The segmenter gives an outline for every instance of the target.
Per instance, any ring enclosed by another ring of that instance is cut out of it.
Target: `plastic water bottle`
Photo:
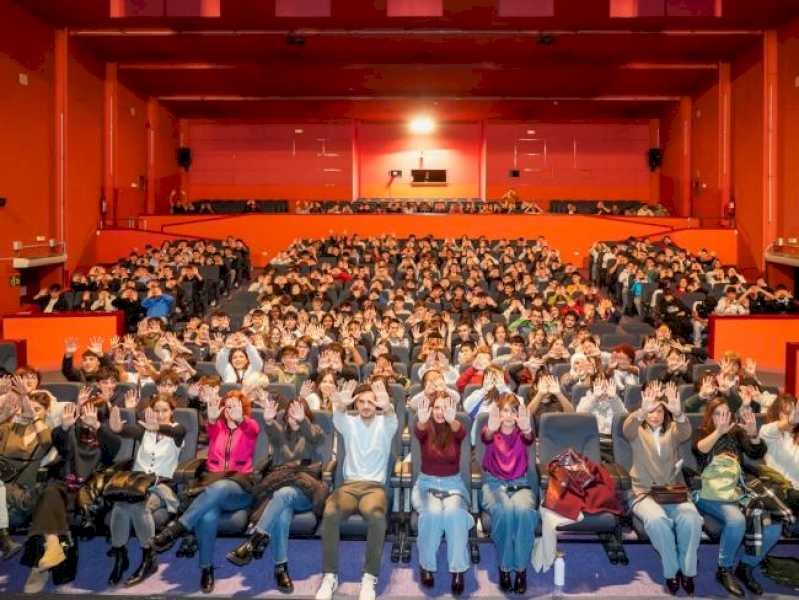
[[[562,597],[565,583],[565,554],[558,550],[554,563],[554,584],[553,597],[557,598]]]

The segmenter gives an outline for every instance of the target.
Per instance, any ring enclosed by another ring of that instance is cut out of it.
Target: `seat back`
[[[489,415],[485,413],[477,415],[476,422],[477,434],[475,439],[474,454],[476,463],[482,467],[482,463],[487,448],[483,442],[481,433],[485,427],[488,421]],[[539,496],[539,483],[538,474],[536,466],[536,444],[534,443],[528,446],[528,463],[527,478],[530,486],[536,496]]]
[[[471,448],[468,434],[471,429],[471,420],[467,414],[463,413],[459,413],[455,416],[466,433],[466,437],[463,440],[460,447],[460,463],[459,472],[464,483],[466,490],[470,489],[471,483]],[[411,432],[411,453],[412,475],[412,485],[416,484],[416,480],[421,472],[421,445],[417,437],[413,434],[416,424],[416,411],[408,411],[408,425]]]
[[[565,449],[571,448],[588,458],[595,463],[600,463],[600,450],[598,426],[595,416],[589,414],[575,413],[549,413],[542,415],[539,426],[539,451],[541,464],[545,466],[559,453]]]
[[[623,425],[627,417],[626,415],[616,415],[613,419],[611,433],[612,437],[614,462],[618,464],[629,472],[633,463],[633,458],[632,447],[629,441],[623,436]]]
[[[114,463],[120,463],[128,461],[134,458],[134,440],[126,438],[120,438],[120,445],[117,453],[114,459]],[[129,425],[134,425],[138,420],[134,409],[121,409],[120,412],[124,422]]]
[[[53,394],[59,402],[77,402],[79,392],[82,386],[80,383],[72,382],[66,383],[46,383],[41,385],[40,388]]]
[[[199,417],[195,409],[187,408],[177,408],[174,413],[174,417],[175,421],[183,426],[186,432],[179,458],[179,462],[183,463],[196,457],[200,424]]]

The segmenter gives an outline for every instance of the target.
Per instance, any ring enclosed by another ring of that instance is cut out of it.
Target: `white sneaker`
[[[319,588],[315,596],[315,600],[332,600],[334,592],[335,592],[338,586],[338,578],[336,574],[332,573],[325,573]]]
[[[377,578],[369,573],[364,573],[361,583],[358,600],[376,600],[376,590]]]

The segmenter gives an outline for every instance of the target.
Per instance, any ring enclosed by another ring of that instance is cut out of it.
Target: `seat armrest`
[[[411,463],[400,459],[398,459],[395,463],[393,472],[390,479],[391,486],[395,488],[409,488],[412,480],[412,467]]]
[[[324,467],[322,473],[322,481],[328,485],[332,489],[335,473],[337,466],[337,460],[333,457]]]
[[[176,483],[184,483],[198,478],[205,469],[206,462],[205,459],[199,458],[194,458],[179,465],[175,471],[173,478]]]
[[[547,467],[539,463],[536,463],[536,471],[538,476],[539,486],[542,494],[546,493],[546,490],[548,486],[549,477],[549,473]]]
[[[263,473],[269,466],[271,462],[271,455],[257,462],[253,466],[253,473],[259,474],[263,474]]]
[[[405,452],[410,448],[411,442],[411,435],[410,428],[406,425],[401,433],[401,439],[402,447]]]
[[[622,466],[616,463],[604,463],[603,465],[613,479],[617,490],[627,491],[631,489],[631,478],[629,472]]]
[[[483,472],[481,467],[478,462],[473,461],[471,464],[470,474],[471,486],[472,489],[481,489],[483,482]]]

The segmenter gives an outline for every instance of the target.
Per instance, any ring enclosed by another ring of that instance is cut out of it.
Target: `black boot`
[[[682,588],[689,596],[693,596],[695,592],[695,581],[694,577],[688,577],[678,571],[678,579]]]
[[[743,563],[739,563],[735,570],[735,575],[753,595],[762,595],[763,591],[762,587],[754,576],[752,567]]]
[[[451,592],[453,596],[459,596],[463,593],[465,585],[464,584],[464,572],[453,572],[451,578]]]
[[[151,545],[155,550],[156,552],[161,553],[169,550],[176,540],[185,534],[188,531],[178,519],[172,521],[159,533],[153,537]]]
[[[128,557],[127,548],[123,546],[124,547],[117,547],[113,548],[115,562],[111,573],[108,579],[108,583],[114,586],[120,583],[126,571],[130,567]]]
[[[677,594],[680,586],[679,579],[676,577],[673,578],[667,578],[664,585],[665,589],[668,594],[673,596]]]
[[[499,582],[501,591],[506,592],[510,592],[513,588],[513,584],[511,579],[511,575],[510,571],[505,571],[501,569],[499,571]]]
[[[275,564],[274,571],[274,576],[278,590],[283,593],[292,593],[294,589],[293,582],[289,574],[287,563]]]
[[[142,561],[133,574],[125,583],[125,586],[129,587],[137,585],[152,575],[157,571],[157,561],[155,552],[152,547],[143,548]]]
[[[734,596],[742,598],[746,595],[736,580],[731,569],[723,567],[719,567],[716,573],[716,578],[717,580],[727,592]]]
[[[23,546],[15,542],[10,535],[8,529],[0,529],[0,550],[3,560],[8,560],[22,550]]]
[[[526,569],[521,571],[516,571],[514,585],[514,592],[517,594],[525,594],[527,590],[527,582]]]
[[[215,583],[214,574],[214,570],[213,566],[209,567],[202,568],[201,573],[201,588],[204,593],[209,594],[213,592]]]
[[[435,586],[434,576],[433,572],[432,572],[420,567],[420,581],[422,586],[426,588],[431,588]]]
[[[245,566],[251,562],[256,553],[263,555],[263,550],[268,546],[270,539],[267,534],[256,531],[246,540],[236,548],[226,555],[227,560],[238,566]]]

